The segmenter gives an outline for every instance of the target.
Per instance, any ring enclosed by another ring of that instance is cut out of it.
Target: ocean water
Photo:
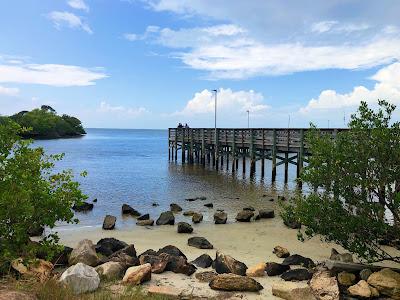
[[[89,176],[82,178],[76,177],[85,193],[89,196],[89,202],[95,198],[99,200],[94,205],[94,209],[87,213],[76,213],[80,221],[78,225],[60,224],[58,230],[68,230],[83,226],[101,226],[105,215],[110,214],[117,217],[117,228],[134,228],[136,221],[133,217],[121,217],[121,205],[126,203],[143,213],[150,213],[152,219],[156,219],[162,211],[169,210],[170,203],[176,203],[182,206],[184,210],[190,210],[201,211],[204,216],[204,223],[212,222],[212,216],[216,209],[223,209],[232,217],[245,206],[252,206],[258,209],[272,207],[273,203],[269,200],[279,194],[290,194],[295,187],[294,183],[296,171],[294,166],[289,165],[289,181],[287,185],[283,184],[283,165],[278,167],[277,174],[277,181],[273,184],[271,180],[271,167],[270,162],[266,161],[265,179],[260,177],[260,166],[258,161],[256,168],[256,175],[252,180],[248,174],[249,164],[247,164],[247,173],[243,175],[239,162],[239,171],[234,175],[225,169],[218,171],[209,166],[181,164],[179,158],[177,163],[168,161],[168,130],[87,129],[87,135],[81,138],[35,141],[34,145],[42,147],[50,154],[65,153],[65,158],[57,164],[56,169],[72,169],[76,175],[83,171],[87,171]],[[201,197],[208,197],[205,201],[199,200],[189,203],[185,198]],[[215,205],[213,209],[205,208],[204,204],[211,202]],[[183,220],[182,215],[177,215],[177,221]],[[160,205],[156,207],[152,207],[153,202]]]

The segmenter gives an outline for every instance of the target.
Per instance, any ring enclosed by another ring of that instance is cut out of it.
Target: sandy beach
[[[113,237],[134,244],[138,254],[148,249],[158,249],[170,244],[176,246],[183,251],[190,261],[204,253],[208,253],[211,257],[215,257],[215,252],[219,250],[251,266],[261,262],[273,261],[278,262],[283,261],[272,253],[274,246],[279,245],[286,247],[293,254],[300,254],[316,261],[328,260],[332,246],[342,252],[342,247],[322,242],[319,238],[314,238],[304,243],[297,240],[297,230],[289,229],[284,226],[279,216],[272,219],[263,219],[256,222],[246,223],[233,223],[221,225],[216,225],[207,223],[193,224],[194,232],[190,234],[177,234],[175,226],[136,227],[131,230],[121,230],[105,231],[100,228],[82,228],[78,230],[65,230],[60,233],[61,243],[73,247],[82,239],[86,238],[91,239],[95,244],[100,238]],[[197,296],[204,296],[208,297],[220,295],[222,293],[211,290],[206,283],[201,283],[193,276],[189,277],[181,274],[175,274],[171,272],[167,272],[160,274],[154,274],[150,284],[155,284],[174,287]],[[247,299],[276,299],[271,293],[271,286],[274,282],[281,281],[279,277],[266,277],[256,278],[264,287],[260,294],[248,293],[241,293],[227,294]],[[204,250],[191,247],[187,245],[187,239],[193,236],[201,236],[207,238],[214,246],[214,250]],[[199,268],[198,272],[208,270]]]

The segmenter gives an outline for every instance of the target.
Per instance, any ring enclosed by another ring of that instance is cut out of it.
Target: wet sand
[[[205,223],[193,224],[194,232],[190,234],[177,234],[175,226],[136,227],[131,230],[124,229],[120,230],[105,231],[100,228],[82,228],[78,230],[67,230],[60,232],[61,243],[73,247],[82,239],[87,238],[96,243],[100,238],[113,237],[134,244],[138,254],[148,249],[158,249],[170,244],[176,246],[183,251],[190,261],[204,253],[208,253],[211,257],[215,257],[215,251],[219,250],[251,266],[261,262],[273,261],[278,262],[283,261],[272,253],[274,246],[279,245],[286,247],[293,254],[299,254],[312,258],[315,262],[329,259],[331,248],[335,245],[322,242],[317,237],[303,243],[297,240],[297,231],[285,227],[278,216],[273,219],[263,219],[256,222],[246,223],[234,223],[219,225]],[[184,275],[167,272],[160,274],[155,274],[150,284],[169,285],[184,290],[188,293],[193,292],[194,295],[211,297],[220,294],[210,289],[206,283],[201,283],[193,276],[189,277]],[[280,277],[270,277],[266,276],[262,278],[256,278],[264,287],[260,294],[250,293],[240,293],[235,295],[242,296],[246,299],[274,299],[271,293],[271,285],[275,282],[280,281]],[[207,238],[214,246],[214,250],[204,250],[191,247],[187,245],[188,238],[194,236],[201,236]],[[335,246],[340,251],[344,250],[340,247]],[[200,272],[207,269],[198,268]],[[187,222],[191,224],[189,216]]]

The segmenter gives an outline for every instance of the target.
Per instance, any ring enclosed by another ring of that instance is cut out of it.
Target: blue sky
[[[290,115],[290,126],[305,127],[311,121],[322,127],[331,126],[341,127],[362,99],[375,106],[377,98],[400,104],[400,1],[338,0],[327,1],[257,0],[248,1],[226,0],[41,0],[15,0],[0,2],[0,114],[6,115],[47,104],[52,106],[60,113],[66,113],[79,117],[86,127],[137,128],[165,128],[175,126],[177,122],[188,122],[190,126],[213,127],[213,101],[211,90],[218,89],[218,127],[246,127],[248,109],[252,127],[287,127]]]

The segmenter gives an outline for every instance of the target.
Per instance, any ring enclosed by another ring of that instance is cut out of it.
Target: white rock
[[[70,267],[63,273],[60,279],[60,282],[71,289],[75,294],[79,294],[96,290],[99,286],[100,282],[100,278],[98,274],[94,268],[89,266],[82,263],[78,263]]]
[[[102,279],[103,278],[109,280],[121,279],[124,271],[124,267],[121,263],[117,262],[110,261],[100,265],[95,268],[96,271]]]
[[[279,282],[272,285],[272,294],[283,299],[290,300],[316,300],[316,299],[313,294],[312,295],[311,289],[306,283],[302,282]]]
[[[78,243],[77,247],[73,249],[73,250],[70,255],[69,260],[69,265],[74,265],[78,263],[83,263],[90,266],[94,266],[98,265],[99,261],[99,259],[95,250],[95,247],[91,241],[87,239],[84,239]]]

